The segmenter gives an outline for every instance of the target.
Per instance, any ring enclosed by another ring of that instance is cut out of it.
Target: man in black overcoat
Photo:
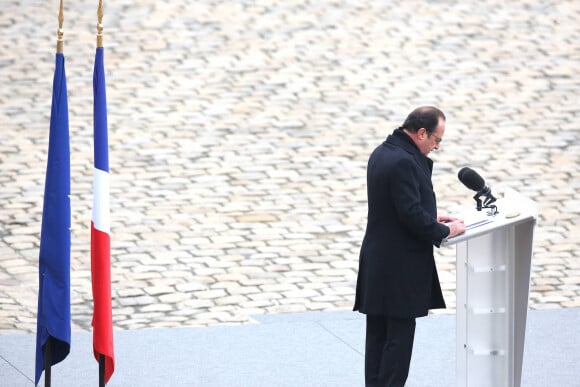
[[[366,314],[365,386],[404,386],[409,370],[415,330],[415,318],[427,315],[429,309],[445,308],[433,253],[433,245],[439,246],[444,238],[458,235],[466,231],[463,221],[450,216],[437,216],[436,199],[431,180],[433,161],[426,156],[432,151],[439,148],[445,129],[445,114],[435,107],[423,106],[411,112],[401,127],[397,129],[371,153],[367,169],[368,216],[366,231],[360,253],[354,310]]]

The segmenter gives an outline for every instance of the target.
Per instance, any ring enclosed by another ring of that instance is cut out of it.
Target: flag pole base
[[[99,387],[105,387],[105,357],[103,354],[99,354]]]
[[[44,349],[44,360],[45,382],[45,387],[50,387],[51,385],[51,376],[52,354],[52,347],[51,343],[53,338],[49,335],[45,344]]]

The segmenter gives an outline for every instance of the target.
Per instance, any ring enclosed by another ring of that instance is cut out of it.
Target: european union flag
[[[70,351],[71,334],[70,289],[71,212],[70,203],[70,152],[68,110],[66,79],[63,53],[57,53],[54,77],[49,139],[48,156],[44,196],[39,259],[39,281],[36,352],[35,384],[38,384],[45,365],[45,354],[50,360],[51,366],[66,358]],[[45,353],[46,347],[51,352]]]

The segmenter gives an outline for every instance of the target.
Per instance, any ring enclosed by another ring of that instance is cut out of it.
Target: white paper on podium
[[[481,226],[489,224],[494,221],[493,216],[487,215],[487,211],[478,211],[475,209],[465,209],[452,214],[452,216],[458,219],[463,220],[466,227],[466,231],[472,230]],[[455,243],[459,239],[465,238],[465,234],[461,234],[456,236],[452,238],[447,237],[442,240],[442,245],[446,245],[450,242]]]
[[[493,218],[487,215],[487,211],[478,211],[474,210],[476,211],[471,211],[459,214],[456,218],[463,219],[467,230],[468,230],[493,222]]]

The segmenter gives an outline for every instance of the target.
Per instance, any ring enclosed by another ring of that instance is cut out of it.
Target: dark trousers
[[[386,316],[379,316],[367,315],[366,320],[365,378],[366,387],[404,387],[408,375],[412,351],[416,323],[414,318],[406,319],[393,318]]]

